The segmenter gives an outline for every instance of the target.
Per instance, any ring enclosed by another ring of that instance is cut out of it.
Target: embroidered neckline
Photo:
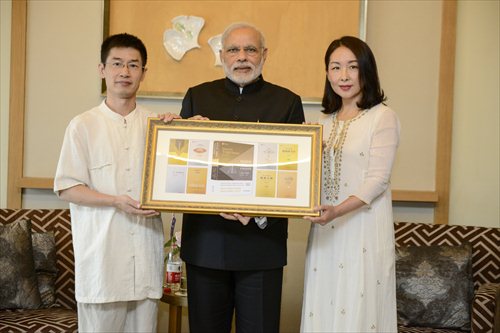
[[[355,117],[344,121],[337,119],[337,113],[333,114],[332,119],[332,128],[324,150],[323,151],[324,186],[325,191],[325,196],[328,201],[337,201],[340,189],[340,178],[341,172],[343,147],[348,134],[348,130],[351,124],[366,114],[367,110],[364,110]],[[332,159],[334,164],[332,171]]]

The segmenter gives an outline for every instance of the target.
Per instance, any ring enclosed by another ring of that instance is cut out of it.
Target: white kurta
[[[163,226],[160,217],[148,218],[131,215],[112,207],[93,207],[70,204],[75,264],[76,301],[83,303],[99,303],[160,298],[162,294],[163,264]],[[156,115],[139,107],[124,117],[112,111],[104,103],[74,118],[67,127],[55,178],[54,191],[57,192],[81,184],[99,192],[112,195],[126,194],[139,201],[147,124],[147,118]]]
[[[304,332],[397,332],[395,269],[395,250],[391,195],[389,183],[393,163],[399,140],[399,122],[396,114],[384,105],[380,104],[371,109],[363,112],[352,120],[339,122],[334,126],[334,115],[323,115],[319,121],[324,127],[324,142],[330,141],[336,147],[336,151],[325,149],[323,165],[323,180],[322,203],[336,205],[353,195],[370,204],[343,216],[324,226],[313,224],[310,231],[305,270],[304,296],[301,329]],[[331,138],[332,127],[336,127],[336,132]]]

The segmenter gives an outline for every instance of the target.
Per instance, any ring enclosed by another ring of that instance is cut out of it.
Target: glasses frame
[[[138,70],[144,71],[145,67],[135,62],[130,62],[126,63],[119,61],[116,61],[112,62],[106,62],[102,64],[106,67],[106,65],[110,65],[111,69],[116,71],[124,69],[126,67],[129,71],[133,72],[140,71]],[[132,65],[137,66],[137,68],[133,67],[129,67]]]

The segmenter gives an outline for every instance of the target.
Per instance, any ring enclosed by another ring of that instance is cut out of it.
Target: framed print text
[[[239,213],[250,216],[273,216],[278,217],[317,216],[313,209],[320,201],[322,125],[309,125],[214,121],[174,120],[170,125],[157,118],[149,118],[142,184],[141,204],[143,208],[183,212],[217,214],[221,212],[230,213]]]

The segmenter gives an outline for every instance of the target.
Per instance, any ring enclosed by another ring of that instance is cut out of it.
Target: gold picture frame
[[[249,216],[266,216],[283,217],[316,216],[320,215],[312,209],[320,203],[321,173],[322,125],[316,125],[217,121],[175,120],[168,124],[157,118],[150,118],[148,124],[142,183],[141,206],[145,208],[166,211],[212,214],[227,213],[239,213]]]

